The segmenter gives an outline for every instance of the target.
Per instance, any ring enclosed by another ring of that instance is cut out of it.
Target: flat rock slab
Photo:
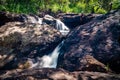
[[[95,72],[81,71],[69,72],[65,70],[61,69],[53,69],[46,68],[42,69],[29,69],[21,71],[20,70],[8,71],[4,72],[4,74],[1,74],[0,77],[1,80],[17,80],[15,79],[20,80],[118,80],[120,79],[120,75],[116,74],[105,73]]]

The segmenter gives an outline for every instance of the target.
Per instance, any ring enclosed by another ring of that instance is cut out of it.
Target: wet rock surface
[[[58,44],[62,39],[62,36],[60,32],[53,28],[48,25],[29,24],[18,22],[10,22],[0,27],[0,61],[1,65],[0,63],[0,68],[4,69],[5,68],[9,68],[13,67],[17,64],[19,64],[20,61],[24,61],[23,62],[29,57],[30,58],[40,57],[46,54],[49,54]],[[15,62],[15,65],[14,64]]]
[[[103,63],[106,65],[108,65],[112,70],[116,72],[120,72],[119,69],[120,71],[120,44],[119,40],[120,36],[120,10],[116,11],[118,12],[114,12],[100,16],[90,22],[80,26],[76,28],[72,31],[71,31],[66,39],[64,44],[63,47],[63,53],[65,54],[61,54],[58,61],[58,66],[70,71],[72,71],[77,70],[76,66],[81,66],[82,68],[82,64],[80,65],[79,65],[81,60],[82,60],[84,56],[89,55],[93,56],[94,58]]]

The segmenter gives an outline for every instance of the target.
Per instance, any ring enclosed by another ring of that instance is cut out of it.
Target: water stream
[[[57,64],[57,61],[60,51],[59,51],[64,42],[63,40],[53,51],[52,53],[48,55],[44,55],[41,59],[41,61],[39,67],[42,68],[48,67],[49,68],[56,68]]]
[[[30,59],[29,58],[29,62],[32,64],[31,68],[47,68],[45,67],[50,68],[56,68],[57,64],[58,57],[60,53],[60,51],[59,51],[61,48],[64,42],[64,39],[62,42],[58,44],[58,45],[53,51],[53,52],[47,55],[42,56],[44,57],[38,58],[36,59],[38,60]],[[56,20],[56,24],[55,28],[61,32],[63,36],[64,35],[67,35],[70,30],[69,29],[66,25],[65,27],[65,24],[61,21],[57,19],[54,20]],[[40,21],[40,25],[42,23],[39,18],[37,21],[38,24]],[[33,20],[34,22],[36,21],[34,20]],[[29,19],[31,20],[30,17]]]
[[[63,22],[58,19],[56,19],[56,29],[59,30],[62,34],[63,35],[67,35],[70,30]]]

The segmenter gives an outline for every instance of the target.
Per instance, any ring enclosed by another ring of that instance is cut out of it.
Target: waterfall
[[[60,53],[60,50],[63,44],[64,44],[64,39],[53,51],[53,52],[47,55],[42,56],[44,57],[39,58],[38,57],[36,61],[32,59],[29,59],[29,61],[32,65],[31,68],[47,68],[45,67],[50,68],[56,68],[57,64],[58,57]],[[58,29],[63,35],[67,35],[69,31],[69,28],[67,26],[66,27],[64,23],[59,20],[56,19],[56,29]]]
[[[42,68],[43,67],[56,68],[57,64],[58,57],[60,53],[59,50],[60,50],[62,45],[63,45],[64,41],[64,39],[54,50],[51,54],[47,55],[44,55],[41,59],[40,67]],[[64,23],[57,19],[56,20],[56,29],[58,29],[63,35],[67,35],[69,31],[69,28],[67,26],[66,27]]]
[[[59,51],[64,42],[63,40],[54,50],[51,54],[47,55],[44,55],[41,59],[40,67],[42,68],[43,67],[56,68],[57,64],[57,60],[60,52]]]
[[[62,34],[63,35],[67,35],[70,30],[69,29],[63,22],[57,19],[56,20],[56,29],[58,29]]]
[[[56,68],[57,64],[57,62],[60,51],[61,48],[64,43],[64,39],[53,51],[51,54],[45,55],[43,57],[39,58],[38,57],[36,61],[33,59],[28,59],[28,60],[31,65],[30,69],[31,68]]]
[[[33,15],[27,15],[24,14],[20,15],[24,22],[32,24],[40,24],[41,26],[42,22],[42,18],[37,17],[39,16]]]

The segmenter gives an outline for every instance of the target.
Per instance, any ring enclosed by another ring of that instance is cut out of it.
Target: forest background
[[[120,0],[0,0],[0,11],[5,11],[17,13],[26,13],[26,14],[30,13],[34,13],[36,14],[42,11],[49,11],[49,10],[55,13],[59,12],[72,13],[100,13],[100,14],[102,13],[103,14],[108,12],[112,10],[118,9],[119,8],[120,10]]]

